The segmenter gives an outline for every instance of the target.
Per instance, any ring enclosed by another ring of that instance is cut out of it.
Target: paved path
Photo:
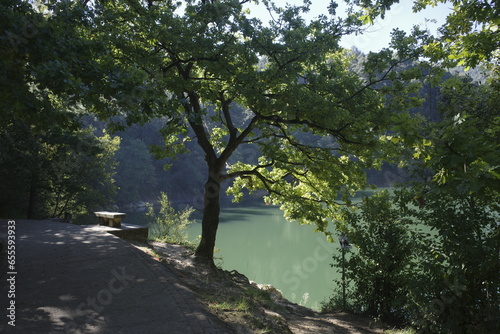
[[[230,333],[223,323],[209,313],[197,302],[193,293],[179,283],[174,275],[164,266],[120,238],[91,228],[51,221],[37,221],[15,220],[15,268],[7,268],[6,242],[8,231],[8,220],[0,220],[0,237],[5,243],[0,285],[0,333],[143,333],[147,334],[162,333]],[[6,309],[15,301],[15,327],[8,324],[11,311]]]

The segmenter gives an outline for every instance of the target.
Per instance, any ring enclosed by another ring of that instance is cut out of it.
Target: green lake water
[[[303,225],[285,220],[281,211],[276,207],[261,205],[253,206],[222,208],[216,244],[216,263],[226,270],[236,270],[259,284],[269,284],[282,291],[284,297],[296,303],[316,309],[320,309],[320,302],[325,301],[332,293],[334,286],[333,279],[340,275],[335,268],[331,267],[333,252],[340,252],[339,243],[332,244],[328,242],[324,234],[313,232],[315,226]],[[197,223],[190,226],[188,232],[191,239],[196,240],[201,233],[201,224]]]

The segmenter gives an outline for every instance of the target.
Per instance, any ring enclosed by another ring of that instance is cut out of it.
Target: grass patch
[[[249,312],[252,306],[247,299],[242,296],[238,298],[232,297],[227,298],[229,299],[224,299],[209,297],[207,299],[209,303],[208,305],[212,310],[219,311],[228,311],[245,312]]]
[[[415,334],[418,332],[414,329],[410,328],[405,328],[407,329],[396,329],[386,330],[385,329],[384,334]]]

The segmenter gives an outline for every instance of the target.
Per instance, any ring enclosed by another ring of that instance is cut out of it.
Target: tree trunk
[[[52,216],[50,216],[55,218],[58,217],[58,212],[60,201],[61,196],[61,192],[59,191],[57,194],[56,203],[52,213]]]
[[[210,170],[209,176],[204,188],[204,206],[202,222],[202,234],[200,243],[196,250],[195,255],[196,260],[204,264],[215,267],[213,259],[216,238],[217,230],[219,224],[220,204],[220,171],[216,168],[209,168]]]
[[[35,219],[36,217],[36,211],[38,194],[37,187],[37,178],[35,173],[33,172],[31,176],[30,185],[29,195],[29,199],[27,211],[27,219]]]

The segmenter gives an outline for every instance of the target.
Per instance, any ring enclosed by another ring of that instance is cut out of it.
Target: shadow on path
[[[0,333],[189,333],[230,333],[223,323],[203,308],[189,289],[181,285],[167,268],[120,238],[88,227],[68,224],[48,220],[40,221],[15,220],[15,266],[14,271],[7,267],[7,254],[4,252],[0,285],[0,317]],[[11,312],[6,308],[15,301],[15,328],[4,321]],[[4,242],[4,251],[6,247],[8,220],[0,220],[0,237]]]

